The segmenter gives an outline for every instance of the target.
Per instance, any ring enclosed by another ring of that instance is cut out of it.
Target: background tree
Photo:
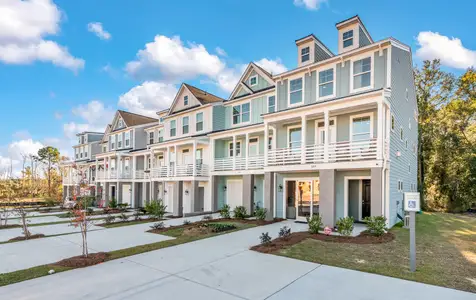
[[[51,175],[53,166],[56,166],[60,159],[60,154],[57,148],[52,147],[50,146],[46,146],[48,147],[41,148],[38,152],[38,160],[46,164],[47,169],[48,191],[48,196],[51,197]]]

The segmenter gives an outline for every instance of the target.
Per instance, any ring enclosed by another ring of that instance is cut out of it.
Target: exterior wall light
[[[227,185],[223,186],[223,191],[227,191],[227,186],[225,186]]]
[[[278,186],[278,191],[281,192],[283,191],[283,186],[284,185],[280,184]]]

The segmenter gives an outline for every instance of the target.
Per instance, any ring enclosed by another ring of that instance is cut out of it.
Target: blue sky
[[[335,23],[358,13],[375,41],[391,36],[411,46],[416,64],[427,58],[441,57],[446,69],[459,74],[467,67],[476,65],[476,40],[465,20],[472,20],[476,4],[469,1],[461,4],[430,1],[414,1],[272,0],[260,1],[236,0],[206,1],[86,0],[77,1],[65,0],[4,0],[0,5],[0,100],[2,104],[0,133],[0,171],[12,162],[17,167],[21,153],[35,152],[41,145],[52,144],[67,154],[71,153],[72,138],[77,130],[102,130],[117,108],[149,114],[168,105],[182,80],[195,85],[226,98],[240,75],[244,64],[254,60],[275,73],[296,67],[295,39],[313,33],[333,51],[337,53],[337,34]]]

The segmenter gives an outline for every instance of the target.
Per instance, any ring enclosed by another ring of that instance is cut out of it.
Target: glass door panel
[[[296,188],[296,203],[297,219],[303,221],[312,214],[312,181],[306,181],[297,181]]]

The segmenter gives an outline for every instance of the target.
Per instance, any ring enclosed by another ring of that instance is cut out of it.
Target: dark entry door
[[[111,199],[114,198],[117,200],[116,195],[116,188],[115,186],[111,186]]]
[[[198,190],[198,198],[196,202],[195,200],[195,212],[203,212],[204,210],[204,187],[199,187]]]
[[[367,179],[366,180],[362,180],[362,219],[363,219],[370,216],[371,204],[371,181]]]

